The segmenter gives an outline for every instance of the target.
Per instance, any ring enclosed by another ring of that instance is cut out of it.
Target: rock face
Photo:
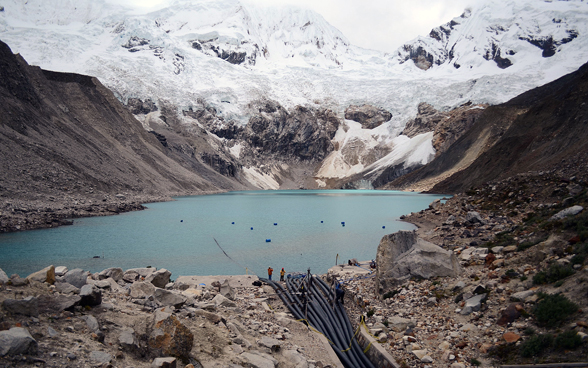
[[[331,140],[334,136],[339,126],[340,122],[335,113],[331,110],[319,109],[313,109],[301,106],[297,106],[289,112],[278,103],[270,100],[262,100],[251,104],[250,108],[254,115],[250,118],[244,133],[244,138],[251,147],[259,150],[271,156],[276,154],[282,157],[291,157],[306,161],[315,161],[324,159],[334,148]]]
[[[461,268],[456,257],[453,252],[446,251],[438,246],[417,237],[416,232],[400,231],[383,238],[378,247],[377,258],[376,284],[379,292],[382,293],[413,277],[423,278],[427,279],[440,276],[456,276],[460,273]]]
[[[362,126],[362,128],[368,129],[372,129],[377,127],[386,122],[391,120],[392,114],[384,109],[380,108],[370,105],[365,104],[360,106],[354,105],[349,106],[345,111],[345,119],[354,121],[359,122]]]
[[[149,340],[149,346],[151,349],[151,353],[155,356],[173,356],[181,359],[187,361],[193,345],[194,336],[190,330],[186,327],[174,316],[170,316],[162,321],[157,322]]]
[[[55,266],[51,265],[42,270],[36,272],[28,276],[27,277],[26,279],[30,281],[45,282],[46,282],[50,284],[54,284],[55,282]]]

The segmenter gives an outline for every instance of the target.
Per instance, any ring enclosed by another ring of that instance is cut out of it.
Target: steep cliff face
[[[2,117],[0,125],[0,197],[16,199],[41,199],[49,197],[64,198],[68,196],[88,193],[108,195],[123,192],[138,194],[165,195],[235,188],[239,185],[230,181],[210,170],[206,179],[168,156],[168,150],[155,135],[149,133],[96,78],[77,74],[52,72],[29,66],[21,57],[13,55],[9,47],[0,41],[0,113]],[[200,167],[201,172],[207,172],[206,167]]]

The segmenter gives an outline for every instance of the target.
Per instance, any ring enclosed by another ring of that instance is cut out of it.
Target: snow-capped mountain
[[[344,35],[312,11],[294,7],[256,7],[238,0],[179,0],[160,10],[144,13],[99,1],[81,0],[2,0],[0,16],[0,38],[25,57],[29,63],[46,69],[95,75],[124,102],[150,100],[160,108],[137,109],[138,117],[149,131],[169,126],[160,114],[165,104],[173,106],[184,126],[204,128],[208,132],[206,139],[229,159],[242,166],[248,180],[265,189],[283,186],[286,166],[277,164],[280,149],[263,147],[254,137],[258,132],[248,127],[251,121],[265,121],[264,131],[280,117],[282,131],[263,137],[290,139],[284,132],[297,124],[297,114],[312,116],[320,145],[329,147],[326,156],[306,166],[306,175],[315,177],[314,186],[329,186],[329,180],[337,180],[337,184],[354,175],[374,175],[388,167],[397,167],[403,172],[428,162],[435,156],[432,132],[409,137],[401,134],[407,122],[416,116],[419,103],[425,102],[439,110],[448,110],[468,102],[497,104],[575,70],[588,59],[588,5],[585,1],[489,0],[469,9],[446,24],[432,30],[429,35],[412,40],[390,55],[350,45]],[[391,118],[374,127],[345,119],[345,112],[351,105],[359,106],[371,104],[392,114]],[[331,111],[341,122],[326,127],[325,110]],[[264,152],[271,152],[273,168],[261,167]],[[273,101],[278,107],[269,109],[261,101]],[[287,158],[287,162],[308,160],[301,156]],[[302,134],[300,140],[306,140],[312,135]]]

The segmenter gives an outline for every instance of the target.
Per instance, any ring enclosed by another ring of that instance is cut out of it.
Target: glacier
[[[468,102],[476,104],[498,104],[526,91],[556,79],[575,70],[588,60],[588,5],[585,1],[483,0],[425,36],[408,41],[393,53],[384,53],[354,46],[319,14],[299,7],[256,6],[237,0],[176,0],[154,11],[132,9],[98,0],[3,0],[0,15],[0,38],[32,64],[50,70],[95,75],[125,104],[131,99],[152,100],[159,106],[166,102],[176,107],[179,115],[204,101],[224,120],[244,127],[252,115],[250,105],[256,101],[266,99],[277,101],[287,110],[299,105],[331,109],[344,121],[333,140],[338,146],[315,170],[316,186],[324,186],[325,180],[372,172],[393,165],[412,167],[428,163],[434,156],[431,133],[409,138],[401,134],[407,121],[416,115],[418,103],[425,102],[444,112]],[[391,120],[373,129],[366,129],[343,117],[346,106],[372,104],[393,113]],[[256,187],[276,190],[280,185],[275,176],[256,167],[244,165],[244,173]],[[387,154],[373,162],[350,159],[348,151],[363,157],[377,149]],[[159,121],[157,112],[139,118],[147,129]],[[236,142],[225,150],[236,159],[240,159],[242,142]],[[196,118],[183,117],[185,124],[199,124]],[[211,135],[222,148],[224,139]]]

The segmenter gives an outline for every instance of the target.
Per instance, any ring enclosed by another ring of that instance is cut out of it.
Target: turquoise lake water
[[[312,273],[325,273],[335,262],[338,253],[340,264],[354,257],[360,260],[374,259],[380,239],[385,235],[402,229],[411,230],[415,226],[397,220],[401,215],[422,210],[439,196],[393,191],[331,190],[303,191],[249,191],[177,198],[172,202],[146,204],[147,210],[121,214],[114,216],[75,219],[74,225],[50,229],[27,231],[0,235],[0,267],[9,275],[16,273],[23,277],[50,265],[78,268],[95,272],[111,267],[131,268],[151,266],[171,270],[173,279],[181,275],[229,275],[251,273],[266,277],[268,265],[275,269],[275,275],[282,266],[288,272],[305,271],[310,267]],[[214,239],[219,243],[230,259],[221,250]]]

